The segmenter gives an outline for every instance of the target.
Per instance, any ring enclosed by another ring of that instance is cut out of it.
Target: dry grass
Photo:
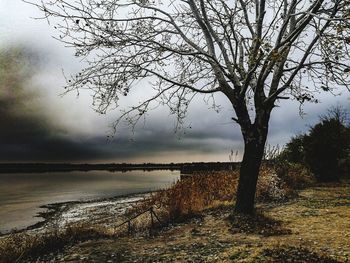
[[[284,246],[273,248],[268,248],[264,249],[261,253],[254,261],[257,263],[270,262],[270,263],[293,262],[321,263],[338,263],[342,262],[325,255],[321,255],[309,250],[309,249],[302,247]]]
[[[256,234],[264,236],[272,236],[285,235],[292,234],[290,230],[283,227],[281,220],[277,220],[262,213],[262,212],[258,211],[255,215],[232,215],[229,217],[231,228],[231,233],[239,233]]]
[[[169,188],[155,193],[138,203],[131,209],[127,212],[129,216],[135,215],[152,207],[154,207],[157,214],[163,223],[173,222],[178,222],[183,220],[200,214],[206,209],[218,207],[222,205],[233,204],[238,183],[239,171],[201,172],[195,173],[176,182]],[[309,172],[301,167],[291,166],[285,167],[276,171],[276,167],[264,164],[261,169],[257,186],[257,201],[279,201],[284,200],[293,195],[295,189],[308,185],[311,181],[311,176]],[[145,216],[135,224],[142,228],[148,227],[150,222],[150,217]]]
[[[300,164],[294,164],[283,161],[274,165],[274,169],[279,178],[281,178],[289,188],[294,190],[298,189],[302,189],[309,186],[313,185],[316,181],[315,177],[314,176],[309,169],[304,166]]]
[[[24,259],[36,258],[36,257],[61,250],[67,245],[75,243],[79,241],[83,241],[88,239],[106,237],[110,236],[107,230],[100,227],[95,227],[85,224],[75,224],[62,229],[58,228],[47,230],[47,232],[39,234],[21,233],[14,233],[1,238],[0,241],[0,263],[6,263],[23,262]]]
[[[150,207],[154,207],[157,214],[163,222],[177,222],[182,220],[199,214],[205,209],[211,207],[214,203],[217,205],[222,202],[232,201],[237,186],[238,178],[238,172],[234,171],[222,171],[218,172],[203,172],[194,174],[176,182],[170,188],[154,193],[148,198],[140,202],[128,212],[131,215],[146,210]]]

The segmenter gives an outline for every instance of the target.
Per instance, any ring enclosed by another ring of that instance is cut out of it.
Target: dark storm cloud
[[[83,99],[75,100],[75,94],[69,94],[60,100],[57,95],[62,92],[64,81],[61,71],[62,67],[68,75],[80,70],[84,65],[74,57],[74,50],[67,48],[61,43],[50,37],[58,32],[47,25],[47,21],[30,19],[42,15],[37,9],[21,1],[0,0],[0,46],[25,43],[26,50],[17,60],[18,64],[9,70],[8,60],[0,62],[0,161],[121,161],[148,161],[151,157],[154,160],[167,154],[167,161],[173,161],[180,156],[184,160],[192,161],[196,157],[199,161],[208,156],[207,160],[220,160],[227,161],[230,149],[242,151],[242,139],[239,126],[230,120],[234,115],[232,108],[227,99],[222,96],[216,100],[225,109],[218,115],[207,109],[210,105],[205,105],[201,99],[195,99],[195,105],[190,111],[186,121],[191,128],[186,130],[186,134],[174,134],[172,127],[173,120],[169,120],[166,109],[161,109],[160,113],[151,112],[145,127],[140,125],[133,136],[123,130],[111,141],[107,141],[105,135],[108,131],[108,124],[117,118],[117,110],[104,119],[93,114],[90,108],[90,93]],[[293,135],[307,131],[309,127],[318,121],[318,117],[330,107],[338,102],[349,110],[349,92],[344,92],[342,96],[334,97],[323,93],[318,97],[323,103],[305,107],[306,116],[300,118],[297,103],[286,101],[281,101],[281,107],[273,110],[268,140],[270,144],[284,145]],[[32,89],[33,84],[30,80],[37,72],[40,88]],[[137,102],[140,98],[131,98],[129,102]]]
[[[44,118],[40,115],[24,115],[12,114],[2,108],[0,121],[3,128],[0,130],[0,160],[5,161],[86,161],[93,160],[130,159],[138,157],[142,157],[146,159],[151,155],[155,155],[163,152],[178,151],[205,153],[215,152],[215,150],[224,146],[225,142],[220,138],[212,138],[209,134],[206,138],[203,134],[200,139],[193,135],[189,135],[180,139],[170,132],[160,134],[156,132],[147,136],[143,136],[133,140],[129,140],[125,137],[115,139],[111,141],[107,141],[105,137],[84,138],[80,139],[69,137],[53,126]]]
[[[192,154],[209,155],[220,154],[225,157],[229,153],[230,149],[242,151],[242,141],[238,125],[230,120],[232,113],[228,111],[218,115],[209,111],[196,113],[189,117],[189,128],[185,129],[185,134],[175,134],[168,124],[172,122],[165,115],[149,119],[144,126],[139,126],[134,135],[129,139],[130,134],[123,132],[110,141],[103,135],[90,136],[73,134],[70,130],[58,124],[56,118],[58,114],[50,114],[46,105],[41,105],[37,100],[44,95],[29,88],[31,76],[35,74],[32,70],[40,68],[38,60],[19,52],[12,54],[2,53],[0,67],[6,64],[6,68],[2,67],[2,75],[0,79],[0,161],[22,162],[51,161],[74,161],[78,162],[93,161],[114,161],[139,159],[147,161],[153,156],[160,156],[165,153],[172,153],[176,162],[176,154],[180,152],[187,157],[187,161],[192,161]],[[299,131],[304,131],[311,118],[300,119],[297,105],[291,105],[288,111],[276,110],[272,117],[271,127],[269,139],[272,144],[286,140]],[[316,111],[323,112],[327,106],[323,105],[321,111],[319,107]],[[312,120],[317,119],[317,115],[311,114]],[[101,127],[99,129],[107,129],[107,127]],[[91,118],[91,123],[96,120]],[[168,157],[168,162],[173,160]],[[227,160],[221,157],[217,159]]]
[[[41,107],[37,103],[37,98],[41,95],[30,90],[30,79],[35,73],[34,69],[39,67],[38,60],[29,51],[19,48],[3,49],[0,55],[0,153],[0,161],[27,161],[50,160],[88,159],[95,155],[100,154],[94,147],[82,141],[77,141],[64,136],[65,131],[54,125],[54,121],[45,115],[45,109]]]
[[[52,101],[47,102],[47,92],[50,88],[50,84],[45,86],[42,92],[31,88],[34,84],[31,80],[36,74],[47,70],[48,66],[43,55],[37,57],[36,50],[29,51],[21,49],[13,49],[9,51],[0,53],[0,162],[62,161],[89,162],[116,162],[125,161],[146,162],[150,160],[171,162],[172,161],[215,160],[228,161],[228,155],[231,149],[242,154],[242,139],[239,126],[232,121],[233,113],[229,105],[223,100],[224,111],[218,114],[207,109],[199,98],[186,121],[189,128],[185,129],[185,134],[174,134],[172,127],[173,120],[169,119],[164,109],[157,113],[152,112],[145,126],[140,125],[133,136],[124,130],[111,141],[107,141],[105,134],[108,130],[107,124],[99,121],[98,117],[90,115],[87,108],[81,108],[79,116],[70,113],[80,107],[76,104],[55,105],[57,95]],[[333,99],[333,103],[314,105],[305,110],[309,114],[302,119],[298,114],[298,105],[294,103],[287,103],[273,112],[270,126],[269,143],[282,145],[288,141],[291,136],[307,130],[310,124],[317,122],[318,116],[334,103]],[[64,119],[78,123],[72,127],[61,124]],[[348,105],[348,96],[338,98],[341,105]]]
[[[67,129],[59,125],[54,117],[58,114],[50,114],[45,105],[40,104],[43,94],[30,88],[32,78],[36,73],[36,69],[40,68],[39,60],[26,51],[20,48],[13,48],[0,52],[0,68],[1,72],[0,85],[0,161],[4,162],[9,161],[13,162],[26,161],[85,161],[129,159],[137,157],[145,157],[171,151],[180,151],[202,153],[210,153],[227,144],[225,140],[230,138],[222,133],[214,132],[212,128],[204,129],[188,129],[188,133],[180,138],[169,129],[164,129],[162,124],[158,121],[140,129],[131,141],[126,134],[122,134],[111,141],[107,141],[106,136],[82,136],[74,135]]]
[[[97,156],[106,157],[106,153],[90,142],[71,138],[66,135],[69,132],[55,124],[55,119],[47,114],[47,109],[40,104],[40,99],[43,95],[31,89],[31,79],[42,66],[39,57],[35,55],[32,51],[19,47],[3,48],[0,53],[0,161],[33,161],[78,160],[91,159]]]

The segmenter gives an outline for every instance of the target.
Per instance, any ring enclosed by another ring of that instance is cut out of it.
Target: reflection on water
[[[35,216],[40,210],[39,206],[50,203],[94,199],[143,192],[160,189],[165,187],[179,178],[179,171],[174,171],[163,170],[159,171],[136,171],[120,172],[98,171],[78,172],[80,171],[68,172],[61,172],[30,174],[0,174],[0,232],[5,232],[13,228],[23,228],[39,221]]]

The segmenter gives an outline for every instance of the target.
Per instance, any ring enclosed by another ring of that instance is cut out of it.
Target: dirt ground
[[[52,254],[36,260],[36,262],[350,262],[350,184],[314,187],[300,191],[297,198],[278,204],[272,204],[266,203],[258,205],[259,213],[255,219],[230,216],[231,208],[229,204],[206,211],[202,216],[163,229],[154,236],[132,236],[113,239],[90,240],[68,247],[63,251],[57,254]]]

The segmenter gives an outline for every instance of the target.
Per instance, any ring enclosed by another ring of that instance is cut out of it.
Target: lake
[[[83,172],[77,171],[70,172],[24,173],[0,174],[0,232],[7,232],[11,229],[21,229],[36,223],[42,219],[34,216],[39,212],[43,210],[38,207],[45,204],[61,202],[89,200],[151,191],[161,189],[168,186],[180,178],[180,171],[161,170],[147,171],[135,170],[126,172],[94,171]]]

